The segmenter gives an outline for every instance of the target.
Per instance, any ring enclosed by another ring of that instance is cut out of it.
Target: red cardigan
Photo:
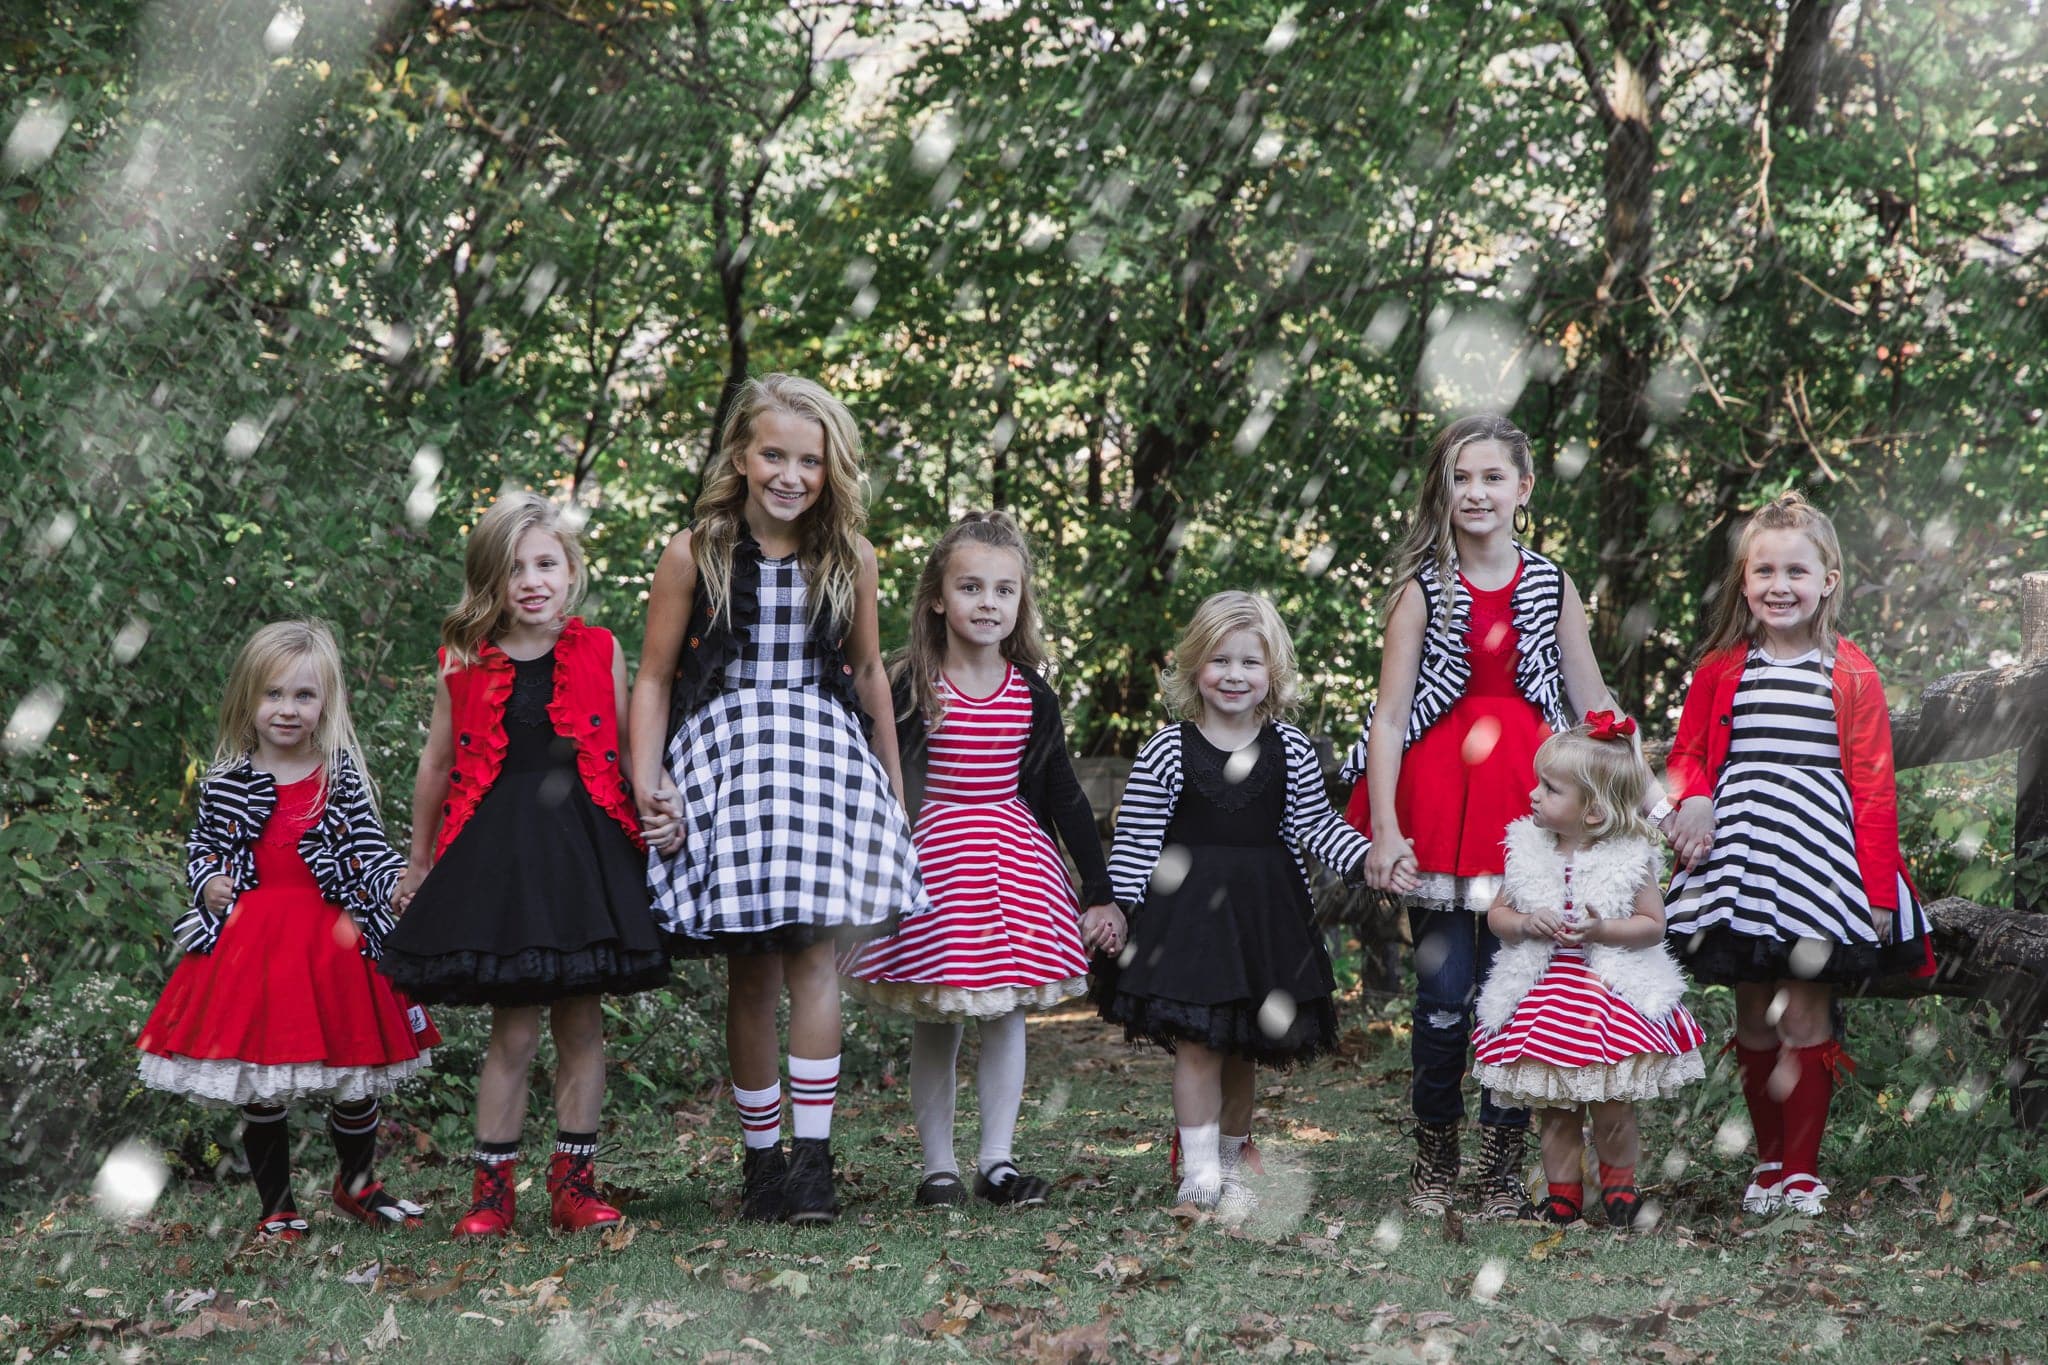
[[[628,783],[621,768],[616,697],[612,667],[616,645],[609,631],[569,618],[555,648],[554,693],[547,710],[557,734],[574,741],[578,773],[591,799],[626,830],[636,846],[645,849]],[[450,696],[455,758],[435,851],[437,861],[470,818],[502,770],[507,744],[502,717],[515,680],[512,661],[494,643],[483,643],[477,664],[443,672]],[[436,657],[446,671],[445,650]]]
[[[1887,703],[1880,679],[1869,659],[1851,641],[1838,640],[1832,676],[1841,764],[1851,799],[1858,862],[1866,893],[1874,909],[1898,910],[1898,878],[1907,877],[1899,842],[1892,740]],[[1731,741],[1733,701],[1750,647],[1738,644],[1704,658],[1696,668],[1687,690],[1678,731],[1666,764],[1674,804],[1699,795],[1711,798]]]

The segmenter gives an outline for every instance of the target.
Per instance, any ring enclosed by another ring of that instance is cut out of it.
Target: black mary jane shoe
[[[974,1195],[992,1204],[1021,1208],[1043,1208],[1048,1202],[1052,1187],[1044,1178],[1024,1174],[1010,1161],[997,1162],[989,1171],[978,1174],[974,1184]]]
[[[969,1195],[957,1172],[935,1172],[926,1177],[917,1188],[914,1197],[915,1204],[920,1207],[958,1206],[966,1203]]]

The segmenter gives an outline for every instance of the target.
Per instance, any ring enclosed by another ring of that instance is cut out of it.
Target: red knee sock
[[[1832,1039],[1817,1045],[1788,1049],[1797,1070],[1795,1084],[1782,1101],[1783,1123],[1783,1167],[1786,1178],[1796,1175],[1817,1176],[1817,1159],[1833,1090],[1844,1073],[1853,1071],[1854,1065],[1838,1043]]]
[[[1769,1093],[1769,1080],[1778,1063],[1779,1053],[1777,1048],[1752,1049],[1737,1043],[1734,1048],[1741,1074],[1742,1090],[1755,1135],[1757,1165],[1783,1164],[1784,1124],[1783,1105]]]

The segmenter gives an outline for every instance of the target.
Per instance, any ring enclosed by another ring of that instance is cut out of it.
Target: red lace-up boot
[[[471,1208],[453,1227],[452,1235],[458,1238],[504,1236],[512,1233],[516,1208],[515,1193],[516,1158],[495,1162],[477,1162],[475,1168]]]
[[[551,1196],[551,1223],[554,1228],[564,1230],[579,1230],[616,1223],[622,1219],[621,1212],[603,1200],[597,1192],[594,1169],[594,1160],[591,1156],[557,1151],[552,1158],[547,1179],[547,1187]]]

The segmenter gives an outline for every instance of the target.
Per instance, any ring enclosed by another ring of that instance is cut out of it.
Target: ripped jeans
[[[1465,1116],[1461,1087],[1466,1072],[1476,996],[1501,942],[1486,926],[1485,914],[1463,909],[1432,910],[1411,903],[1408,911],[1418,985],[1414,1009],[1411,1042],[1412,1075],[1411,1104],[1417,1120],[1432,1124],[1456,1123]],[[1530,1111],[1497,1107],[1489,1090],[1481,1089],[1479,1123],[1526,1129]]]

